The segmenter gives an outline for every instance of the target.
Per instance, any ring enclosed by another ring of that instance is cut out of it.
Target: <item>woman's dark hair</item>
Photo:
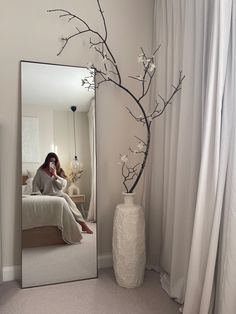
[[[54,152],[50,152],[46,157],[44,162],[41,166],[40,168],[44,169],[49,168],[49,164],[51,159],[54,158],[55,160],[56,171],[58,175],[64,178],[68,178],[67,177],[64,171],[61,167],[60,162],[58,157]]]

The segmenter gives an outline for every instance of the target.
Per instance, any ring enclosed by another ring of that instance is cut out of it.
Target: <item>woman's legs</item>
[[[81,226],[83,231],[89,234],[93,234],[93,231],[89,228],[85,222],[85,221],[82,215],[76,205],[69,196],[65,193],[61,193],[61,195],[67,202],[70,208],[72,213],[76,220]]]
[[[78,221],[78,222],[81,226],[82,227],[82,231],[83,231],[89,234],[93,234],[93,232],[87,225],[84,221]]]

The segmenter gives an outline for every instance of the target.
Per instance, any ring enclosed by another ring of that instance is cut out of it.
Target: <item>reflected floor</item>
[[[25,248],[22,252],[22,287],[28,287],[63,282],[96,277],[97,275],[96,236],[96,224],[92,223],[87,223],[90,229],[95,233],[91,234],[82,233],[83,238],[80,244],[72,245],[58,245],[35,248]]]

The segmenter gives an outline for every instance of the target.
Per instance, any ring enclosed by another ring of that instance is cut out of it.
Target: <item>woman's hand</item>
[[[56,178],[57,178],[57,173],[55,168],[54,167],[50,167],[49,170],[52,175]]]

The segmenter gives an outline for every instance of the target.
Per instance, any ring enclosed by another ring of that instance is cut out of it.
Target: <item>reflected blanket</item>
[[[28,195],[22,197],[22,229],[24,230],[31,229],[36,227],[51,226],[55,226],[59,228],[62,232],[62,237],[65,242],[70,243],[79,243],[82,237],[79,226],[71,212],[70,208],[64,198],[56,196]]]

